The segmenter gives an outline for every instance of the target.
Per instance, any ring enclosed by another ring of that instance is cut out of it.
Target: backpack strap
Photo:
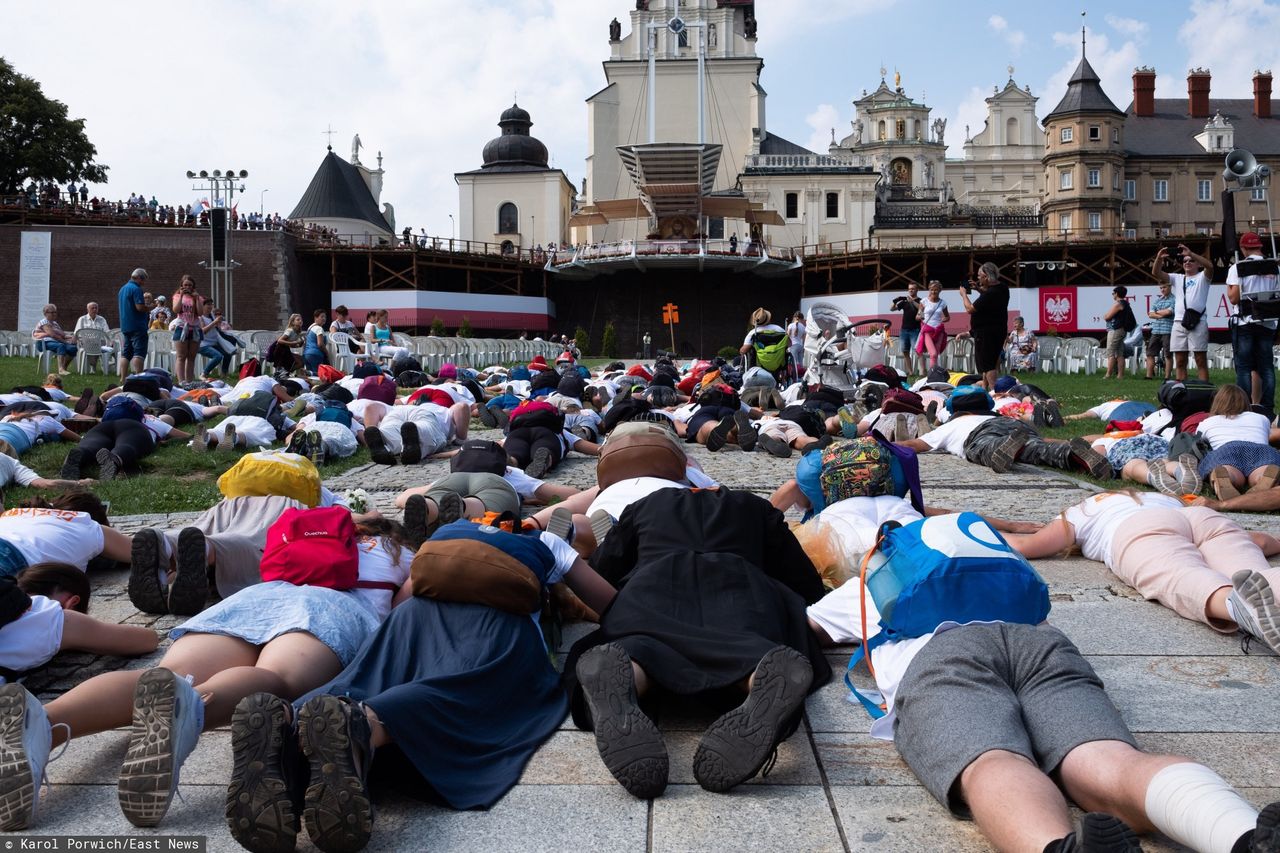
[[[859,576],[860,590],[861,645],[852,656],[844,677],[845,682],[851,693],[861,703],[871,716],[877,719],[886,715],[887,710],[882,697],[877,692],[873,697],[870,693],[865,694],[853,685],[850,674],[854,668],[861,660],[865,659],[868,670],[874,678],[875,674],[870,653],[873,645],[878,645],[884,640],[881,635],[868,640],[866,600],[866,589],[867,569],[871,558],[879,549],[884,539],[886,530],[882,526],[875,543],[861,561]]]
[[[401,586],[392,582],[386,581],[362,581],[356,581],[355,588],[360,589],[377,589],[389,591],[396,594],[401,588]]]

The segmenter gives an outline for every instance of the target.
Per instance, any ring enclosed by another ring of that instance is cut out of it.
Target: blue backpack
[[[144,411],[141,405],[131,398],[123,394],[111,397],[106,403],[101,421],[106,422],[119,419],[126,419],[143,422]]]
[[[1047,585],[1027,560],[1009,546],[1000,533],[974,512],[929,517],[900,527],[885,525],[876,544],[862,561],[862,644],[849,663],[850,672],[864,656],[874,676],[869,652],[883,643],[924,636],[936,630],[941,623],[1002,622],[1036,625],[1044,621],[1051,609]],[[854,697],[875,717],[883,716],[886,709],[854,687],[847,672],[845,680]],[[866,596],[869,592],[880,615],[880,632],[867,640]]]
[[[316,421],[337,422],[349,428],[352,424],[352,415],[345,405],[337,400],[326,400],[316,415]]]

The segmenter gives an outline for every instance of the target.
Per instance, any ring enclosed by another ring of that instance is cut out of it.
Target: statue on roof
[[[363,145],[357,132],[354,136],[351,145],[351,162],[354,164],[359,164],[359,159],[358,150]]]
[[[936,142],[940,144],[944,144],[945,131],[947,122],[946,118],[941,117],[933,121],[932,128]]]
[[[861,144],[864,127],[863,119],[859,118],[852,122],[853,133],[852,142],[854,146]]]
[[[621,36],[621,25],[618,19],[616,17],[609,23],[609,41],[614,42],[619,41]]]

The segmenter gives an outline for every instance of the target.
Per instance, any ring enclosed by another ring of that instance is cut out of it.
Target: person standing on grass
[[[1152,304],[1148,316],[1151,321],[1151,335],[1146,358],[1146,379],[1157,378],[1155,372],[1158,361],[1160,368],[1160,378],[1168,380],[1172,373],[1172,353],[1170,347],[1170,339],[1174,323],[1173,319],[1176,308],[1176,299],[1172,293],[1172,286],[1167,280],[1159,284],[1159,296]]]
[[[151,304],[144,294],[142,287],[148,276],[146,269],[138,268],[132,272],[129,280],[120,288],[118,299],[122,343],[118,365],[118,378],[122,385],[129,372],[138,372],[142,370],[148,347],[148,320]]]
[[[1168,250],[1162,246],[1153,261],[1152,274],[1158,283],[1169,283],[1175,302],[1169,345],[1174,361],[1174,376],[1180,382],[1187,378],[1188,352],[1194,353],[1198,379],[1209,381],[1207,353],[1208,341],[1208,325],[1207,314],[1210,286],[1207,270],[1212,269],[1210,260],[1193,252],[1180,243],[1174,251],[1179,253],[1181,273],[1166,273],[1163,268]]]
[[[970,300],[968,286],[961,286],[960,293],[965,310],[970,314],[970,331],[974,341],[976,371],[983,376],[982,383],[987,390],[993,390],[998,373],[999,359],[1008,331],[1008,306],[1010,295],[1008,286],[1000,280],[999,266],[992,262],[985,262],[979,269],[976,285],[980,295],[974,300]]]

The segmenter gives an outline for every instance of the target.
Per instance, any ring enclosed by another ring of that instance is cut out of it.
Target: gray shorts
[[[489,473],[457,472],[448,474],[432,483],[426,497],[438,503],[440,497],[447,492],[452,492],[464,498],[475,497],[481,501],[486,510],[501,514],[507,510],[519,517],[521,510],[521,500],[514,488],[499,475]]]
[[[1127,334],[1123,329],[1113,329],[1107,331],[1106,346],[1106,356],[1111,357],[1124,358],[1124,340]]]
[[[968,816],[957,785],[962,771],[982,754],[996,749],[1023,755],[1049,775],[1072,749],[1085,743],[1112,739],[1138,747],[1120,714],[1105,693],[1101,680],[1063,633],[1048,625],[995,624],[966,625],[939,634],[929,641],[909,665],[895,698],[895,742],[901,756],[929,792],[958,816]]]

